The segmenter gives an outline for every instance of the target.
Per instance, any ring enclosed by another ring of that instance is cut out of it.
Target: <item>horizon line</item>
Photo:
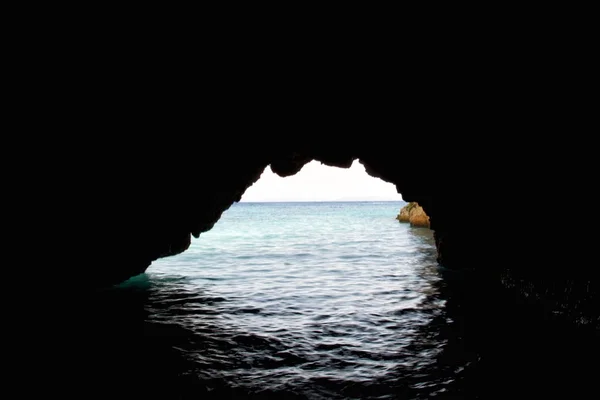
[[[389,200],[391,199],[385,200],[369,199],[363,200],[338,200],[249,200],[239,201],[235,203],[277,203],[300,202],[306,203],[311,202],[406,202],[405,200],[399,199],[393,200],[395,199]]]

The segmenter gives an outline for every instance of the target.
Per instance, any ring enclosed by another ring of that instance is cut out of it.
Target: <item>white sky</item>
[[[356,159],[351,167],[347,169],[326,166],[316,161],[312,161],[304,166],[296,175],[283,178],[273,173],[270,166],[266,168],[258,181],[246,190],[240,201],[256,202],[271,201],[367,201],[371,200],[378,201],[392,200],[401,201],[402,197],[396,191],[395,186],[380,179],[369,176],[362,165]]]

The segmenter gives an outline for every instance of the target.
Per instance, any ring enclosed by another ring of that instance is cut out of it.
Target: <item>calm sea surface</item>
[[[98,364],[94,370],[97,386],[120,387],[113,393],[129,393],[166,398],[298,398],[321,399],[368,398],[442,398],[476,391],[470,380],[480,382],[477,373],[481,359],[479,337],[487,332],[485,326],[469,330],[470,321],[464,318],[464,300],[447,287],[457,276],[437,266],[432,230],[412,227],[394,220],[403,202],[329,202],[325,203],[238,203],[229,208],[211,231],[202,234],[185,253],[153,262],[146,273],[98,294],[93,338]]]

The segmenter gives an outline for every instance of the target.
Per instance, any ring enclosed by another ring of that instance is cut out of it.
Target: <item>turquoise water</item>
[[[432,231],[422,228],[413,228],[394,219],[403,202],[354,202],[350,203],[237,203],[227,210],[212,230],[202,234],[184,254],[155,261],[145,274],[121,285],[121,290],[145,288],[146,334],[166,338],[159,330],[166,330],[176,357],[187,366],[177,373],[177,381],[195,385],[200,392],[225,391],[253,395],[263,394],[326,398],[392,394],[402,390],[413,390],[424,395],[443,391],[448,380],[434,366],[445,341],[437,339],[428,326],[445,322],[444,301],[438,295],[439,276]],[[402,380],[393,384],[400,373]]]
[[[76,362],[48,360],[80,399],[100,395],[137,398],[168,398],[385,399],[522,397],[538,398],[543,387],[549,395],[557,392],[552,382],[560,382],[565,398],[573,398],[571,391],[582,388],[583,377],[594,371],[578,360],[581,354],[592,354],[590,342],[567,339],[568,331],[548,324],[494,284],[458,271],[447,271],[437,265],[432,231],[399,223],[395,218],[403,202],[356,202],[348,203],[239,203],[228,209],[211,231],[202,234],[185,253],[153,262],[146,273],[95,294],[88,304],[72,303],[77,323],[76,331],[64,338],[64,350],[80,354]]]

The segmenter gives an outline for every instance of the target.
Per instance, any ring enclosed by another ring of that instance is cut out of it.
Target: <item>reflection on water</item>
[[[300,268],[297,261],[280,264],[276,271],[255,265],[214,273],[185,270],[180,275],[160,269],[134,278],[114,288],[96,293],[82,336],[87,342],[81,349],[85,352],[78,376],[90,391],[168,398],[299,398],[322,399],[363,398],[473,398],[534,396],[563,391],[566,395],[585,389],[591,371],[582,364],[584,352],[594,355],[591,343],[561,327],[533,319],[522,307],[511,307],[496,284],[462,273],[440,269],[436,264],[432,234],[428,229],[403,227],[402,263],[386,264],[385,258],[375,263],[357,247],[353,257],[338,263],[329,261],[318,269]],[[558,345],[562,341],[570,343],[568,351]]]
[[[267,270],[254,275],[255,267],[248,271],[237,270],[238,277],[220,277],[225,280],[208,283],[198,277],[155,272],[138,276],[112,289],[98,294],[96,305],[101,316],[95,320],[95,331],[107,345],[95,356],[111,359],[113,365],[104,374],[110,382],[152,381],[156,390],[173,391],[171,395],[236,395],[241,397],[282,396],[304,398],[359,398],[405,395],[423,397],[447,390],[446,386],[454,380],[454,371],[446,365],[438,366],[438,360],[447,340],[440,329],[449,323],[444,311],[445,301],[439,296],[441,281],[436,263],[431,231],[422,229],[406,228],[406,250],[411,253],[405,266],[365,263],[365,257],[359,253],[342,264],[327,263],[325,270],[305,271],[292,264],[273,273]]]

